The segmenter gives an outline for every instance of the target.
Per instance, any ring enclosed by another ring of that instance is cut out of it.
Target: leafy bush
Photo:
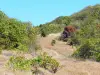
[[[53,71],[53,73],[56,73],[59,67],[59,64],[55,59],[51,59],[50,64],[51,71]]]
[[[41,31],[41,35],[42,37],[46,37],[47,35],[46,31]]]
[[[58,24],[63,25],[64,24],[65,25],[69,25],[71,20],[69,16],[62,16],[58,17],[50,23],[54,24]]]
[[[87,41],[86,43],[81,46],[80,45],[80,49],[79,47],[77,51],[79,52],[77,54],[75,51],[75,56],[77,56],[83,58],[90,58],[91,55],[92,57],[93,52],[92,54],[93,46],[91,46],[91,44]]]
[[[32,27],[32,24],[29,22],[22,22],[16,19],[7,17],[6,14],[4,14],[1,10],[0,13],[0,47],[2,47],[2,49],[16,49],[26,51],[28,51],[30,43],[33,42],[35,42],[36,37],[37,33],[36,32],[36,28]]]
[[[41,55],[29,60],[28,60],[21,56],[16,56],[18,57],[13,56],[10,58],[7,64],[8,66],[9,67],[14,70],[32,70],[32,72],[36,73],[34,72],[38,71],[38,68],[41,67],[46,69],[49,70],[53,71],[53,73],[56,73],[57,69],[58,71],[59,66],[59,62],[58,62],[50,56],[47,55],[47,53],[45,53],[41,54]]]
[[[100,42],[100,38],[99,40],[100,34],[99,35],[100,31],[96,28],[96,25],[93,26],[93,24],[85,26],[82,28],[81,29],[79,32],[80,33],[75,35],[77,36],[76,41],[77,39],[79,43],[80,41],[80,43],[77,48],[77,52],[76,50],[73,54],[73,56],[77,57],[86,58],[84,59],[88,58],[93,59],[97,61],[100,61],[99,52],[100,54],[100,46],[99,48]]]
[[[100,11],[99,7],[100,9],[100,7],[95,6],[91,8],[88,8],[91,10],[84,9],[86,10],[82,13],[80,13],[80,17],[84,12],[87,12],[86,14],[87,16],[88,17],[83,20],[78,22],[80,22],[80,29],[78,33],[76,33],[76,37],[73,38],[77,40],[78,40],[79,44],[77,48],[77,52],[76,50],[73,55],[77,57],[86,58],[84,59],[88,58],[93,59],[97,61],[100,61],[99,52],[100,54],[100,46],[99,48],[100,42],[100,38],[99,40],[100,36],[100,31],[99,27],[96,26],[100,23],[99,21],[100,19],[99,20],[97,16],[98,14],[99,10]],[[89,11],[92,10],[93,12],[89,14],[88,15],[87,13],[90,13],[87,11]],[[76,15],[77,16],[76,14],[74,17],[74,19]],[[98,12],[97,10],[98,8]]]
[[[20,56],[16,57],[12,57],[10,58],[8,63],[7,63],[10,68],[14,70],[30,70],[31,66],[31,62],[32,63],[30,60],[26,60],[24,57]]]
[[[41,61],[40,66],[46,69],[50,70],[54,73],[56,73],[59,67],[59,62],[58,62],[50,56],[49,56],[45,53],[44,52],[41,56],[42,62]]]
[[[100,59],[100,54],[99,52],[96,56],[96,61],[98,61],[99,63]]]
[[[40,25],[40,32],[41,36],[45,37],[49,34],[53,33],[57,33],[61,31],[62,31],[63,27],[59,26],[61,25],[53,24],[43,24],[45,25]]]
[[[2,52],[2,48],[0,48],[0,55]]]

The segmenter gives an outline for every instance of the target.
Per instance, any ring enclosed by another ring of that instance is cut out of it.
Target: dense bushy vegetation
[[[56,24],[48,24],[44,25],[40,25],[40,32],[41,36],[45,37],[46,36],[51,33],[55,33],[59,32],[63,30],[63,27]]]
[[[69,25],[71,21],[71,18],[68,16],[62,16],[58,17],[50,23],[55,24],[65,25]]]
[[[72,37],[79,43],[78,46],[77,51],[74,52],[73,56],[78,57],[85,58],[89,58],[93,59],[97,61],[100,61],[100,46],[99,48],[100,44],[100,38],[99,40],[100,36],[100,24],[99,26],[100,22],[100,5],[96,5],[94,6],[90,6],[80,12],[73,15],[72,15],[74,22],[75,20],[79,22],[79,25],[80,29],[77,33],[76,31],[76,36]]]
[[[44,24],[43,24],[39,26],[40,30],[40,32],[41,36],[45,37],[47,35],[51,33],[57,33],[63,31],[63,28],[70,23],[71,19],[70,21],[70,17],[66,16],[61,16],[57,18],[51,22]]]
[[[33,70],[31,71],[35,73],[35,70],[38,70],[39,67],[46,69],[54,73],[56,73],[59,67],[59,62],[58,62],[50,56],[47,55],[47,53],[44,53],[32,59],[28,59],[28,60],[21,56],[16,56],[18,57],[15,56],[11,57],[7,64],[8,67],[14,70]]]
[[[8,67],[13,70],[30,70],[32,61],[31,60],[27,60],[22,56],[18,56],[16,57],[12,56],[9,60],[7,64]]]
[[[90,58],[95,60],[100,61],[100,50],[99,46],[100,40],[99,41],[100,36],[99,32],[100,34],[100,5],[98,4],[94,6],[89,6],[85,8],[79,12],[75,13],[70,16],[61,16],[57,18],[51,22],[41,25],[40,25],[39,29],[40,27],[39,31],[40,29],[41,36],[45,37],[47,35],[51,33],[60,32],[61,32],[66,25],[73,25],[77,28],[79,29],[74,36],[69,39],[71,40],[67,40],[74,44],[77,48],[77,52],[76,50],[75,53],[73,55],[77,57],[86,58]]]
[[[16,19],[7,17],[6,14],[4,14],[1,10],[0,12],[0,48],[5,49],[15,49],[22,50],[26,51],[29,50],[31,44],[35,42],[36,36],[36,29],[31,26],[33,25],[29,22],[22,22]]]

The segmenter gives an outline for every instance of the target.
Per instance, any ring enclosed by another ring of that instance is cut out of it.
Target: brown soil
[[[51,55],[58,60],[61,64],[62,65],[64,66],[59,70],[58,71],[56,74],[52,74],[55,75],[100,75],[100,63],[94,61],[86,60],[78,60],[71,57],[72,54],[75,50],[75,48],[71,48],[73,47],[68,45],[64,42],[58,41],[55,42],[57,43],[53,46],[51,46],[51,43],[52,39],[55,39],[57,35],[58,34],[53,35],[55,34],[51,35],[50,35],[44,38],[41,38],[40,40],[40,44],[42,47],[42,49],[50,55]]]
[[[39,43],[41,46],[43,50],[44,51],[46,52],[54,58],[58,60],[62,66],[57,72],[58,73],[53,74],[47,71],[48,70],[41,69],[41,70],[44,74],[45,75],[100,75],[100,63],[94,61],[86,60],[78,60],[71,57],[72,54],[75,50],[75,48],[73,48],[70,46],[66,44],[66,42],[57,41],[56,39],[56,44],[53,46],[51,46],[51,42],[53,38],[54,39],[58,36],[60,35],[58,34],[52,34],[44,38],[43,37],[39,39]],[[23,71],[17,71],[13,72],[5,67],[5,65],[9,59],[10,56],[14,55],[14,52],[8,51],[5,50],[5,52],[4,50],[0,56],[0,75],[32,75],[30,71],[27,72]],[[29,59],[33,57],[29,54],[24,55],[28,57],[25,58]]]

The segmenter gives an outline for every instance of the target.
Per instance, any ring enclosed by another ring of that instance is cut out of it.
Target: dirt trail
[[[86,60],[84,61],[80,60],[76,60],[76,59],[70,57],[70,55],[76,50],[71,47],[72,46],[66,45],[66,43],[60,41],[56,41],[56,42],[55,46],[51,46],[51,43],[52,39],[56,38],[58,34],[53,34],[48,36],[44,38],[41,38],[40,40],[40,44],[42,47],[42,49],[50,55],[57,59],[63,66],[56,74],[52,74],[55,75],[100,75],[100,63],[93,61]]]
[[[53,46],[51,46],[51,43],[52,39],[56,38],[59,34],[52,34],[44,38],[40,38],[39,41],[40,44],[43,50],[44,51],[48,53],[49,55],[53,56],[53,58],[57,59],[60,63],[62,66],[63,67],[59,70],[58,70],[56,74],[53,74],[43,69],[40,69],[43,71],[44,75],[100,75],[100,63],[93,61],[86,60],[86,61],[77,60],[69,56],[76,50],[71,47],[72,46],[66,45],[66,43],[60,41],[56,41],[56,44]],[[5,65],[9,59],[9,57],[13,55],[15,53],[11,51],[3,51],[1,55],[0,56],[0,75],[32,75],[30,71],[26,72],[24,71],[20,71],[12,72],[12,71],[7,69],[5,66]],[[31,58],[31,55],[29,54],[24,55],[28,58]]]

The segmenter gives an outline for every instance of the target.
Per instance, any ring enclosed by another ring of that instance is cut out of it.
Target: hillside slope
[[[90,6],[89,6],[85,8],[80,11],[73,14],[69,16],[60,16],[53,20],[53,21],[43,24],[42,24],[39,26],[40,30],[40,32],[44,32],[42,31],[47,32],[45,34],[47,35],[51,33],[54,33],[61,32],[66,25],[73,25],[77,27],[81,27],[82,25],[86,25],[88,23],[96,25],[94,24],[100,24],[100,4],[96,4],[98,5]]]
[[[74,50],[71,46],[67,45],[66,44],[66,43],[60,41],[56,41],[57,43],[53,46],[51,46],[51,42],[53,38],[54,39],[60,34],[53,34],[48,36],[44,38],[41,38],[40,40],[40,44],[45,52],[47,52],[47,53],[55,58],[61,63],[62,67],[61,70],[60,68],[56,74],[51,74],[54,75],[100,75],[100,70],[99,72],[100,67],[100,63],[94,61],[86,60],[77,60],[73,58],[70,57],[75,50],[75,48]]]

